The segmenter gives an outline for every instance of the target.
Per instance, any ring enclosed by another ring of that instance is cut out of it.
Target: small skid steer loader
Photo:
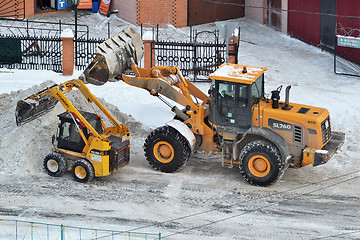
[[[20,100],[17,104],[16,111],[16,123],[19,126],[37,118],[42,115],[52,110],[59,101],[67,111],[58,115],[60,122],[56,134],[53,135],[52,142],[53,151],[44,158],[43,164],[44,168],[49,175],[55,177],[59,177],[67,170],[71,171],[73,176],[76,181],[85,183],[89,181],[94,177],[100,177],[108,175],[129,163],[130,147],[129,139],[130,135],[128,128],[124,125],[118,123],[115,119],[89,90],[82,81],[74,79],[59,85],[56,84],[30,96],[24,100]],[[101,116],[90,112],[78,111],[64,94],[70,91],[75,87],[79,90],[89,103],[95,103],[105,116],[109,119],[113,126],[106,126]]]
[[[24,100],[20,100],[17,104],[16,113],[16,122],[18,126],[30,121],[52,110],[59,101],[67,111],[58,115],[60,121],[57,132],[52,139],[53,152],[46,156],[43,163],[45,169],[49,175],[57,177],[62,175],[66,169],[71,171],[75,180],[81,182],[86,182],[90,180],[94,177],[100,177],[108,175],[125,165],[129,162],[130,148],[129,138],[130,134],[128,129],[125,125],[119,124],[89,90],[84,83],[84,79],[93,84],[98,85],[102,85],[104,80],[117,81],[112,73],[121,72],[125,72],[131,68],[130,56],[137,62],[141,59],[144,53],[144,48],[140,35],[130,28],[128,28],[97,46],[97,55],[81,77],[83,81],[74,79],[59,85],[52,86],[32,95]],[[111,122],[113,126],[107,127],[100,115],[88,112],[78,111],[64,94],[75,88],[79,89],[89,103],[94,102]]]

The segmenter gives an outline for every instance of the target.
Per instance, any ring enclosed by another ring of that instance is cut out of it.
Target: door
[[[246,85],[237,83],[225,82],[219,81],[216,85],[217,99],[215,107],[216,109],[215,117],[216,115],[215,123],[228,131],[239,132],[243,132],[247,130],[251,125],[251,114],[250,105],[248,101],[250,92],[250,85]]]
[[[267,25],[275,29],[276,30],[281,31],[281,0],[268,0],[267,5],[268,5],[267,18]]]
[[[207,23],[211,22],[224,20],[244,17],[244,10],[245,0],[232,0],[210,1],[188,0],[188,26],[190,26]]]
[[[336,0],[321,0],[321,7],[320,28],[320,42],[321,48],[332,52],[334,48],[335,40],[335,38],[336,16],[332,16],[328,14],[336,14]]]
[[[85,143],[82,138],[77,128],[73,122],[63,121],[62,121],[60,126],[59,127],[60,129],[58,139],[58,148],[77,152],[81,153],[82,152],[84,147],[85,147]],[[88,133],[86,132],[88,131],[83,131],[86,129],[82,129],[84,134]]]

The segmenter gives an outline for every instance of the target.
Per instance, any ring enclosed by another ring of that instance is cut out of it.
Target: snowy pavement
[[[25,90],[49,79],[58,83],[70,79],[56,73],[41,71],[25,71],[0,69],[0,107],[2,118],[0,122],[0,215],[15,218],[71,224],[78,226],[101,227],[132,231],[162,233],[163,239],[360,239],[360,231],[358,223],[360,215],[360,171],[359,167],[360,155],[360,133],[358,125],[360,121],[360,78],[335,75],[332,69],[333,58],[331,54],[246,19],[239,19],[242,40],[239,52],[239,63],[270,68],[265,74],[265,92],[269,93],[280,85],[292,85],[289,101],[327,108],[330,113],[333,131],[346,132],[346,142],[337,154],[325,165],[316,167],[309,166],[301,169],[288,169],[281,180],[271,187],[265,188],[251,186],[242,179],[238,169],[222,168],[219,157],[192,156],[188,163],[181,171],[171,174],[157,172],[147,164],[142,149],[143,141],[151,129],[162,125],[173,116],[167,106],[143,90],[129,86],[122,82],[108,83],[102,86],[88,86],[96,96],[117,107],[126,116],[115,114],[132,124],[131,163],[118,172],[107,177],[96,179],[87,185],[72,181],[70,173],[61,178],[52,178],[41,169],[42,159],[47,152],[51,151],[50,139],[57,122],[56,114],[63,111],[59,106],[51,113],[21,127],[16,127],[14,113],[16,101],[35,89]],[[184,36],[189,30],[169,28],[162,31],[168,39]],[[97,16],[88,20],[92,25],[92,29],[107,19]],[[200,25],[199,29],[215,29],[215,24]],[[197,84],[205,93],[210,84]],[[127,115],[134,117],[139,123],[131,119]],[[80,72],[76,72],[73,77],[77,77]],[[85,15],[81,21],[87,21]],[[284,100],[284,91],[280,96]]]

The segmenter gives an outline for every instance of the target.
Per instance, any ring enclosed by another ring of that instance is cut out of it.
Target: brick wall
[[[137,5],[136,0],[116,0],[111,2],[111,10],[118,10],[118,12],[116,15],[126,21],[133,24],[137,24]]]
[[[185,27],[187,24],[187,0],[137,0],[137,24],[139,25],[143,24],[146,26],[156,26],[158,23],[160,26],[164,26],[168,24],[172,24],[176,27]]]
[[[37,0],[25,0],[25,18],[33,16],[35,11],[35,1]]]
[[[24,17],[23,12],[24,14],[24,1],[22,0],[14,0],[10,1],[9,0],[0,2],[0,17],[5,17],[14,18],[18,17],[22,18]]]

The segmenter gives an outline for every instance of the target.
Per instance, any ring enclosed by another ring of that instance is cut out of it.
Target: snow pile
[[[47,81],[39,85],[36,85],[26,90],[13,91],[9,94],[0,94],[0,109],[1,113],[0,124],[0,147],[1,151],[0,160],[0,174],[6,174],[23,176],[26,175],[35,175],[42,170],[42,161],[45,156],[51,152],[51,137],[56,131],[56,126],[59,121],[57,115],[65,111],[60,103],[50,112],[30,122],[18,127],[15,121],[15,112],[17,101],[25,98],[36,92],[40,91],[46,87],[54,84],[54,81]],[[117,107],[105,102],[103,99],[99,98],[100,101],[111,114],[121,123],[125,125],[130,129],[131,137],[138,139],[147,135],[148,131],[144,130],[142,124],[130,116],[119,111]],[[94,112],[93,108],[77,89],[67,94],[67,96],[77,109],[90,112]],[[94,103],[93,105],[97,113],[101,114]]]

